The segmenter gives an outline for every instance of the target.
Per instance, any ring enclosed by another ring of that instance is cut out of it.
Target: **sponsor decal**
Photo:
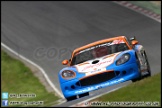
[[[97,48],[104,46],[110,46],[111,44],[111,42],[107,43],[106,43],[94,46],[83,50],[78,53],[83,53],[83,52],[91,50]]]
[[[117,52],[119,53],[116,53],[106,56],[103,57],[98,59],[99,61],[99,62],[95,64],[90,64],[95,60],[88,61],[85,63],[83,64],[85,65],[81,65],[79,64],[80,65],[75,65],[75,67],[76,67],[78,72],[83,73],[87,73],[92,72],[90,73],[97,72],[98,72],[106,70],[106,67],[113,63],[116,56],[122,52]]]
[[[86,76],[94,74],[98,73],[96,72],[101,72],[106,71],[106,68],[103,68],[99,69],[95,68],[94,70],[86,73]]]
[[[119,82],[124,81],[124,78],[119,78],[121,79],[116,80],[106,83],[99,85],[102,87],[107,86],[118,83]]]
[[[111,62],[112,64],[113,58],[111,58],[105,61],[101,62],[100,62],[96,64],[92,65],[89,65],[83,68],[82,71],[84,71],[90,68],[94,68],[99,67],[102,65],[107,64],[108,66]]]
[[[116,44],[125,43],[123,39],[118,39],[116,40],[111,41],[113,42],[109,42],[97,45],[83,50],[75,54],[86,52],[84,51],[87,51],[97,48],[104,46],[108,46]]]
[[[118,39],[120,40],[115,40],[111,43],[114,44],[126,43],[122,40],[124,39]]]
[[[86,92],[96,89],[93,87],[88,87],[88,88],[76,91],[75,94]]]

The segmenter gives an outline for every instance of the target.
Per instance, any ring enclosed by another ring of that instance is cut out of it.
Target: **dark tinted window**
[[[95,46],[92,48],[85,49],[85,50],[80,53],[76,54],[72,60],[71,66],[72,65],[74,65],[85,62],[86,61],[91,60],[97,58],[98,58],[111,54],[116,53],[122,51],[128,50],[128,46],[124,43],[116,44],[112,44],[110,43],[112,42],[108,42],[111,44],[105,44],[106,45],[102,44],[101,46],[99,45]]]

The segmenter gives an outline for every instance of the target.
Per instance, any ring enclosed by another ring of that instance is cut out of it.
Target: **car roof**
[[[114,40],[118,39],[122,39],[125,40],[126,36],[117,36],[115,37],[104,39],[97,41],[91,43],[78,48],[77,48],[74,50],[72,55],[75,54],[75,53],[90,47],[100,44]]]

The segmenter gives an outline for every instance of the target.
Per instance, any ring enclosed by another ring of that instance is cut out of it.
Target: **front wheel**
[[[148,61],[148,59],[146,53],[144,51],[144,54],[146,61],[148,74],[145,76],[147,77],[151,76],[151,72],[150,65]]]
[[[89,92],[85,92],[87,93],[81,94],[80,93],[79,98],[86,96],[89,96]]]
[[[67,101],[71,101],[77,99],[77,97],[75,96],[70,96],[72,97],[67,97],[66,99]]]
[[[138,81],[142,79],[141,71],[140,62],[137,56],[137,53],[136,56],[136,61],[138,65],[138,67],[139,77],[131,80],[133,81],[131,82],[134,82]]]

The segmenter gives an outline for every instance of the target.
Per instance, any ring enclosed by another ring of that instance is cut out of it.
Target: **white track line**
[[[75,107],[80,105],[79,104],[87,103],[89,101],[93,99],[97,98],[106,94],[117,90],[125,86],[127,85],[125,85],[120,87],[119,87],[109,91],[96,96],[83,101],[74,105],[69,106],[71,107]]]
[[[38,65],[33,62],[30,60],[19,54],[13,50],[3,43],[1,41],[1,45],[8,50],[18,56],[22,59],[28,62],[38,68],[42,73],[46,79],[49,84],[54,90],[61,98],[64,98],[62,94],[51,81],[44,70]]]

